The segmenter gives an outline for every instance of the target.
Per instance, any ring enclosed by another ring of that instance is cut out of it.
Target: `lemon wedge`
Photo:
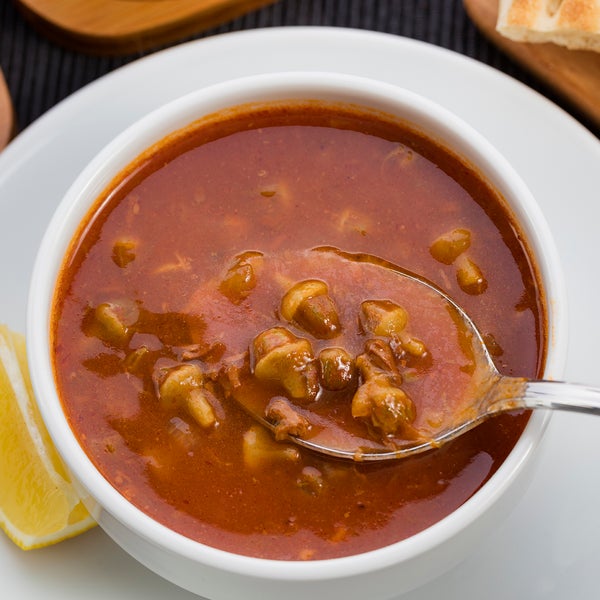
[[[12,541],[25,550],[47,546],[84,532],[95,524],[78,495],[45,427],[35,400],[27,366],[25,340],[23,336],[10,330],[6,326],[0,325],[0,526]]]

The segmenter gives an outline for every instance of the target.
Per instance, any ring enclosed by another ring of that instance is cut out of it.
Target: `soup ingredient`
[[[332,391],[339,391],[344,389],[351,385],[355,379],[355,362],[351,355],[343,348],[335,347],[324,348],[319,354],[320,378],[321,385],[324,389]]]
[[[253,354],[255,362],[253,370],[257,380],[279,384],[294,399],[309,401],[316,397],[318,390],[318,374],[314,359],[312,347],[307,339],[297,337],[284,327],[273,327],[261,333],[253,341]]]
[[[133,240],[129,239],[118,239],[113,246],[112,257],[113,261],[118,267],[125,268],[130,263],[134,261],[136,256],[135,252],[136,252],[137,243]]]
[[[259,425],[253,425],[243,434],[243,459],[246,466],[252,469],[259,469],[277,463],[283,462],[296,463],[300,461],[300,452],[291,444],[283,444],[276,441],[266,429]]]
[[[118,345],[122,345],[130,338],[133,333],[132,327],[138,319],[139,315],[139,311],[136,302],[125,300],[114,302],[105,302],[97,306],[94,312],[97,335],[106,341]]]
[[[319,339],[329,339],[335,337],[340,333],[341,327],[336,306],[329,294],[327,284],[319,280],[307,280],[294,284],[283,297],[281,305],[281,313],[283,317]]]
[[[393,435],[401,432],[402,436],[410,439],[412,431],[411,425],[416,417],[416,410],[413,402],[401,387],[402,377],[397,368],[394,356],[390,347],[387,343],[379,339],[368,340],[365,346],[365,352],[358,357],[356,362],[363,382],[353,397],[352,402],[352,416],[369,420],[374,428],[378,430],[384,435]]]
[[[96,524],[85,508],[76,492],[43,424],[29,380],[24,337],[11,331],[5,326],[0,326],[0,433],[0,526],[12,541],[25,550],[47,546],[82,533]]]
[[[265,411],[265,418],[274,425],[274,431],[276,439],[280,441],[285,440],[291,435],[300,438],[306,437],[310,433],[311,426],[307,418],[300,414],[289,402],[286,398],[282,397],[276,396],[268,404]]]
[[[502,351],[499,364],[503,372],[539,376],[546,348],[544,305],[522,236],[493,190],[452,153],[400,124],[347,107],[299,103],[244,109],[213,123],[200,123],[157,146],[153,154],[134,164],[102,195],[71,248],[56,295],[52,335],[57,383],[69,422],[86,452],[116,489],[149,516],[188,537],[235,553],[284,560],[326,559],[364,552],[407,538],[439,521],[471,497],[493,474],[518,439],[528,415],[504,415],[435,452],[386,464],[331,460],[281,440],[255,422],[251,408],[279,427],[279,436],[302,435],[311,441],[326,434],[332,416],[339,424],[333,441],[379,447],[386,434],[375,428],[370,417],[352,417],[352,397],[373,371],[373,392],[400,387],[416,406],[413,423],[409,404],[396,392],[398,413],[408,416],[407,424],[375,409],[379,420],[405,439],[411,427],[427,436],[438,428],[455,405],[456,389],[445,384],[450,377],[468,383],[473,362],[465,353],[449,352],[432,326],[433,307],[415,303],[376,277],[358,278],[359,265],[340,266],[330,255],[308,262],[306,253],[324,245],[379,257],[422,275],[454,296]],[[202,372],[201,387],[216,416],[217,426],[202,427],[184,403],[168,409],[160,405],[157,386],[169,369],[192,364]],[[407,310],[407,323],[392,319],[381,336],[360,324],[362,301],[389,301]],[[461,228],[470,231],[471,245],[448,266],[432,257],[428,248],[444,232]],[[456,280],[458,260],[464,253],[490,282],[485,294],[465,294]],[[282,299],[292,287],[316,280],[322,293],[299,294],[304,310],[282,315]],[[341,328],[318,338],[319,317],[332,317],[334,306]],[[112,258],[116,240],[136,242],[133,249],[122,246]]]
[[[430,252],[433,258],[445,264],[449,265],[453,263],[459,255],[468,249],[471,243],[471,234],[470,230],[462,228],[458,228],[443,234],[434,241],[430,247]]]
[[[217,418],[213,406],[209,399],[210,395],[207,389],[204,389],[202,372],[196,364],[186,364],[169,369],[162,379],[159,388],[159,400],[162,406],[167,409],[184,406],[197,423],[206,429],[217,424]]]
[[[246,252],[236,257],[235,261],[227,272],[219,287],[220,291],[234,304],[239,304],[249,295],[256,285],[256,275],[255,268],[256,264],[260,262],[261,253],[255,252]]]
[[[386,435],[395,435],[400,427],[414,434],[414,443],[395,448],[388,446],[384,451],[364,452],[360,445],[350,447],[320,442],[311,448],[328,456],[365,461],[380,461],[409,457],[450,443],[492,417],[517,410],[543,408],[553,410],[563,410],[600,415],[600,388],[541,379],[532,380],[527,378],[502,375],[495,366],[484,339],[469,315],[444,292],[433,284],[397,268],[397,275],[408,279],[444,299],[446,306],[437,307],[450,314],[456,328],[455,337],[469,361],[470,382],[464,389],[463,405],[447,411],[447,421],[438,423],[439,428],[427,439],[420,436],[418,429],[409,429],[417,416],[414,404],[401,387],[402,377],[395,364],[391,347],[381,340],[369,340],[365,345],[365,352],[355,360],[364,381],[352,400],[352,415],[369,419],[372,426]],[[384,317],[393,312],[394,304],[388,301]],[[440,328],[440,336],[448,342],[450,337]],[[382,319],[375,319],[373,329],[377,328]],[[370,306],[377,303],[363,301],[362,306]],[[445,386],[448,390],[453,381],[447,381]]]
[[[487,281],[478,265],[472,260],[466,256],[461,256],[457,263],[457,281],[463,291],[471,295],[481,295],[487,288]]]
[[[392,335],[398,335],[406,326],[408,319],[407,313],[404,308],[394,303],[387,300],[376,301],[374,300],[368,300],[361,303],[361,322],[366,331],[370,331],[377,335],[383,336]]]
[[[469,255],[468,251],[471,246],[472,235],[470,229],[458,228],[447,232],[438,237],[430,246],[429,250],[432,257],[439,262],[448,265],[455,265],[457,282],[462,291],[470,295],[477,296],[482,294],[487,290],[488,282],[481,268]]]

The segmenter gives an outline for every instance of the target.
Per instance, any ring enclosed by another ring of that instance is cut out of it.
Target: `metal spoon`
[[[471,319],[455,301],[433,283],[376,257],[365,254],[347,254],[336,249],[322,248],[323,252],[333,252],[354,262],[364,262],[378,265],[395,272],[398,277],[405,278],[426,288],[428,294],[435,293],[446,303],[447,309],[453,312],[457,328],[461,328],[461,334],[469,341],[476,366],[467,408],[462,410],[432,434],[408,441],[395,442],[392,446],[385,444],[363,444],[361,438],[356,438],[355,446],[348,445],[348,437],[338,444],[336,435],[319,435],[303,438],[289,435],[289,440],[301,446],[328,456],[364,462],[392,460],[411,456],[437,448],[465,433],[490,418],[503,413],[520,409],[546,409],[572,411],[600,415],[600,389],[557,381],[537,380],[505,376],[499,373],[494,364],[479,331]],[[274,431],[276,427],[264,417],[264,406],[245,402],[245,407],[262,424]],[[318,415],[313,415],[311,422],[318,423]],[[304,411],[303,415],[310,414],[310,409]]]

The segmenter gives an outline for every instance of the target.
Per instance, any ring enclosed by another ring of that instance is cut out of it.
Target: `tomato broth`
[[[356,108],[312,103],[243,108],[216,121],[197,124],[155,146],[119,176],[97,202],[72,243],[57,286],[52,325],[55,376],[66,415],[82,447],[106,479],[134,505],[168,527],[202,543],[239,554],[286,560],[323,559],[361,553],[407,538],[438,522],[470,498],[497,470],[518,439],[529,417],[526,412],[497,417],[444,447],[401,461],[378,465],[329,459],[299,448],[284,438],[297,432],[295,418],[310,407],[344,416],[363,436],[381,441],[421,431],[427,418],[439,418],[460,395],[467,369],[449,327],[416,301],[403,303],[389,281],[346,276],[343,262],[313,249],[324,246],[355,255],[366,252],[419,274],[441,287],[468,312],[481,331],[497,366],[504,375],[540,376],[546,351],[544,300],[529,248],[502,198],[477,172],[448,149],[393,118]],[[246,395],[280,403],[272,411],[293,409],[279,441],[239,405]],[[393,416],[355,405],[357,394],[369,380],[394,390],[401,405]],[[309,292],[296,303],[307,309],[286,319],[286,293],[300,282]],[[400,314],[408,319],[382,330],[377,320]],[[291,354],[277,351],[283,346],[296,349],[294,368],[284,370]],[[331,364],[344,366],[325,378]],[[261,362],[266,355],[279,357],[274,362]]]

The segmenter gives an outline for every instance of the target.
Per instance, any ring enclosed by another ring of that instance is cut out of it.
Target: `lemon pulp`
[[[43,423],[32,389],[26,357],[26,347],[24,337],[0,324],[0,526],[19,547],[26,549],[36,548],[53,544],[87,530],[95,524],[78,495]]]

